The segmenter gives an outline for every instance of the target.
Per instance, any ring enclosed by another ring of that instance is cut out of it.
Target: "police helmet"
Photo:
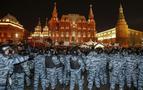
[[[0,48],[0,52],[3,53],[7,50],[10,50],[11,49],[10,45],[1,45]]]

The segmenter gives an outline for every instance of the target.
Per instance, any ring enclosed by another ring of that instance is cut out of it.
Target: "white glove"
[[[10,85],[12,85],[12,80],[9,76],[8,80]]]

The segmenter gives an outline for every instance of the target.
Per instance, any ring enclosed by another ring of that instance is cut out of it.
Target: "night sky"
[[[59,19],[63,14],[75,13],[80,14],[86,16],[86,18],[88,17],[89,9],[89,5],[92,4],[95,17],[95,19],[97,26],[97,31],[102,31],[110,28],[115,26],[116,23],[118,18],[118,11],[120,3],[121,2],[122,2],[126,19],[130,28],[131,28],[143,31],[143,0],[101,0],[1,0],[0,3],[0,17],[4,16],[8,13],[9,13],[15,16],[24,27],[25,28],[30,31],[33,31],[38,22],[38,19],[40,16],[41,20],[43,26],[45,24],[45,20],[46,16],[49,20],[51,18],[51,14],[53,10],[54,2],[57,2],[57,7],[59,15]]]

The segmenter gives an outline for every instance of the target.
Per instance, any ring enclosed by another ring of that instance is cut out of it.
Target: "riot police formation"
[[[102,88],[102,86],[106,86],[107,88],[103,90],[124,90],[133,88],[137,90],[143,90],[143,49],[128,48],[112,48],[108,49],[104,48],[96,48],[96,49],[93,47],[90,49],[81,48],[77,47],[60,48],[60,49],[56,47],[41,48],[33,47],[26,47],[22,44],[17,44],[19,45],[12,46],[8,44],[4,44],[0,46],[0,90],[29,90],[29,89],[26,88],[30,88],[30,90],[41,90],[59,90],[59,87],[60,88],[64,90],[74,90],[78,85],[78,90],[94,90]]]

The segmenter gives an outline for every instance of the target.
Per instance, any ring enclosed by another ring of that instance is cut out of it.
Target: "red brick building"
[[[55,4],[52,14],[52,16],[48,22],[46,18],[46,24],[43,29],[39,20],[39,22],[37,26],[35,27],[35,31],[32,35],[32,40],[37,39],[35,40],[40,39],[42,39],[43,40],[47,38],[51,38],[54,42],[66,42],[70,44],[72,43],[77,44],[83,43],[88,41],[91,40],[96,41],[96,24],[94,18],[93,10],[92,9],[92,5],[90,5],[89,16],[88,15],[88,20],[86,20],[85,16],[80,15],[78,14],[74,14],[62,15],[61,19],[58,18],[58,14],[56,6],[56,4]]]
[[[125,18],[122,5],[120,5],[119,12],[119,14],[117,22],[115,26],[115,27],[112,28],[98,33],[97,34],[96,33],[98,42],[101,42],[105,44],[117,44],[121,46],[122,47],[141,47],[143,44],[143,32],[138,30],[136,30],[129,28],[129,27]]]

